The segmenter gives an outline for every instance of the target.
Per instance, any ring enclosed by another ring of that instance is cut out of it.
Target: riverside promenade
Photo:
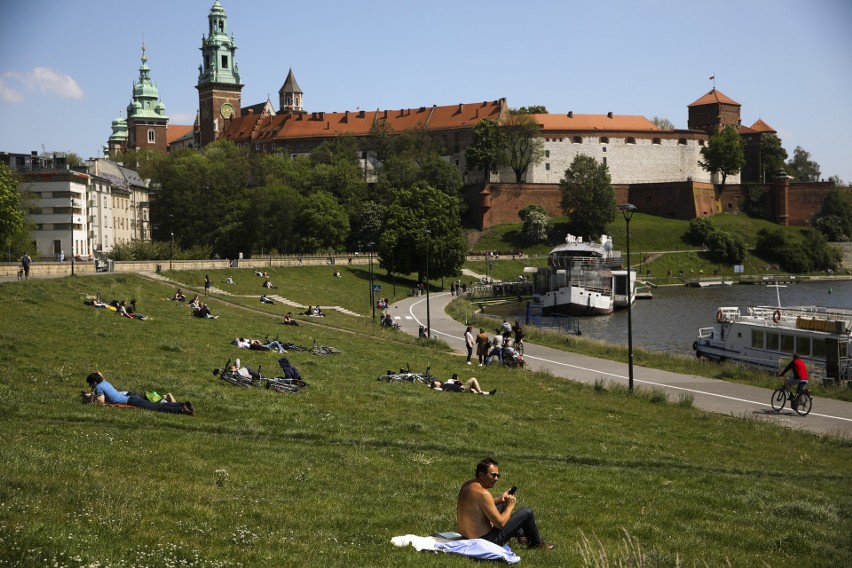
[[[779,414],[772,410],[770,404],[772,390],[713,379],[670,372],[634,365],[634,389],[655,388],[664,390],[671,401],[686,393],[693,397],[694,407],[707,411],[748,419],[760,419],[793,429],[809,431],[817,434],[852,438],[852,403],[815,397],[810,415],[800,417],[787,406]],[[611,384],[628,385],[628,362],[611,361],[537,345],[525,342],[525,358],[527,370],[517,372],[546,371],[560,377],[589,384],[601,380]],[[454,298],[450,293],[444,292],[430,295],[430,317],[433,337],[443,339],[457,352],[466,354],[463,337],[465,326],[451,319],[445,312],[445,307]],[[391,314],[404,332],[417,336],[420,325],[426,326],[427,319],[426,296],[407,298],[391,306]],[[466,370],[469,374],[487,378],[488,370],[473,365]],[[459,369],[460,375],[465,372],[463,360]],[[493,329],[487,329],[489,336],[493,335]]]

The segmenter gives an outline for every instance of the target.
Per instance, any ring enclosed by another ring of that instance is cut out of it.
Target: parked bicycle
[[[427,366],[425,373],[415,373],[410,370],[410,366],[407,362],[406,368],[396,372],[389,370],[384,374],[378,375],[377,380],[387,382],[411,382],[417,384],[422,384],[429,385],[433,380],[437,380],[436,377],[430,374],[430,366]]]
[[[263,377],[260,366],[256,371],[247,367],[241,369],[238,359],[236,364],[232,366],[230,358],[222,370],[214,369],[213,374],[231,384],[241,387],[263,387],[279,393],[298,393],[309,384],[298,376],[297,370],[295,376],[291,371],[287,377],[288,371],[283,364],[282,367],[286,376],[272,377]]]
[[[316,340],[314,340],[313,345],[309,351],[315,355],[321,356],[325,356],[341,354],[343,350],[330,346],[318,345]]]
[[[812,408],[812,396],[807,386],[800,392],[793,392],[787,388],[782,380],[782,385],[772,393],[771,406],[776,412],[780,412],[784,407],[789,399],[791,408],[798,414],[802,416],[808,415]]]

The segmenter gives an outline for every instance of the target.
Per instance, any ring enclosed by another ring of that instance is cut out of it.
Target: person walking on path
[[[467,326],[464,336],[467,353],[467,365],[471,365],[471,359],[475,342],[472,332],[471,326]]]
[[[204,290],[205,295],[209,295],[210,293],[211,282],[209,278],[209,275],[205,275]]]
[[[29,275],[30,267],[32,260],[28,253],[25,253],[21,258],[20,262],[22,267],[25,279],[28,279]]]

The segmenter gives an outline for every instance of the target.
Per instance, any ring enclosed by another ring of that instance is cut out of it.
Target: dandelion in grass
[[[223,487],[228,479],[229,477],[229,472],[223,468],[215,470],[214,474],[215,482],[218,487]]]

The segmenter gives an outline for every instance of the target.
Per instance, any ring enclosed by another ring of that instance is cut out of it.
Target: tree
[[[378,242],[381,233],[383,221],[385,217],[386,206],[371,200],[367,200],[359,204],[350,215],[350,224],[351,230],[349,238],[349,246],[353,248],[360,244],[371,242]]]
[[[786,165],[788,173],[797,181],[802,182],[808,182],[819,181],[821,173],[819,164],[811,160],[809,153],[799,146],[796,146],[793,157]]]
[[[298,248],[307,252],[319,251],[325,249],[335,249],[344,243],[349,233],[349,219],[344,209],[330,193],[324,192],[316,192],[304,201],[297,219],[298,233]]]
[[[549,215],[539,210],[533,210],[528,213],[523,221],[522,234],[523,239],[529,243],[539,243],[544,242],[548,238],[553,227],[553,223]]]
[[[606,164],[600,164],[590,156],[579,154],[574,159],[560,182],[562,196],[561,205],[564,212],[571,217],[572,230],[579,235],[595,239],[605,233],[607,224],[614,220],[618,211],[615,201],[615,193],[611,185],[611,179]]]
[[[664,130],[675,130],[675,126],[669,119],[662,117],[655,116],[651,118],[651,122],[655,124],[659,129]]]
[[[26,217],[23,208],[23,198],[18,186],[18,181],[11,169],[4,164],[0,164],[0,245],[4,251],[9,249],[19,233],[25,228]]]
[[[829,192],[820,209],[815,216],[812,224],[831,241],[847,241],[852,240],[852,191],[848,188],[835,187]]]
[[[527,107],[521,107],[512,111],[521,114],[548,114],[547,108],[543,105],[534,105]]]
[[[513,111],[506,119],[502,127],[503,136],[508,157],[508,163],[515,173],[516,183],[520,183],[528,168],[541,162],[544,157],[544,142],[538,135],[540,131],[539,125],[530,115],[518,113]]]
[[[724,185],[728,175],[733,175],[740,172],[745,163],[742,138],[733,126],[729,125],[723,129],[711,135],[706,146],[701,149],[702,160],[699,160],[699,166],[709,172],[722,174],[722,185]]]
[[[384,223],[377,247],[381,260],[380,266],[389,271],[391,257],[395,262],[394,271],[401,274],[416,273],[419,280],[424,277],[426,269],[426,247],[429,246],[429,278],[453,277],[459,274],[467,252],[467,246],[460,223],[458,199],[451,197],[423,182],[419,182],[413,186],[395,191],[392,203],[388,206]],[[430,234],[423,233],[428,229]]]
[[[486,175],[486,181],[490,173],[507,164],[508,160],[502,129],[498,123],[488,118],[484,118],[474,127],[472,143],[466,148],[465,155],[467,167],[481,169]]]
[[[784,169],[784,163],[788,155],[786,151],[783,147],[780,139],[776,134],[769,133],[761,136],[760,143],[760,163],[762,171],[762,181],[770,181],[774,178],[778,171]]]

